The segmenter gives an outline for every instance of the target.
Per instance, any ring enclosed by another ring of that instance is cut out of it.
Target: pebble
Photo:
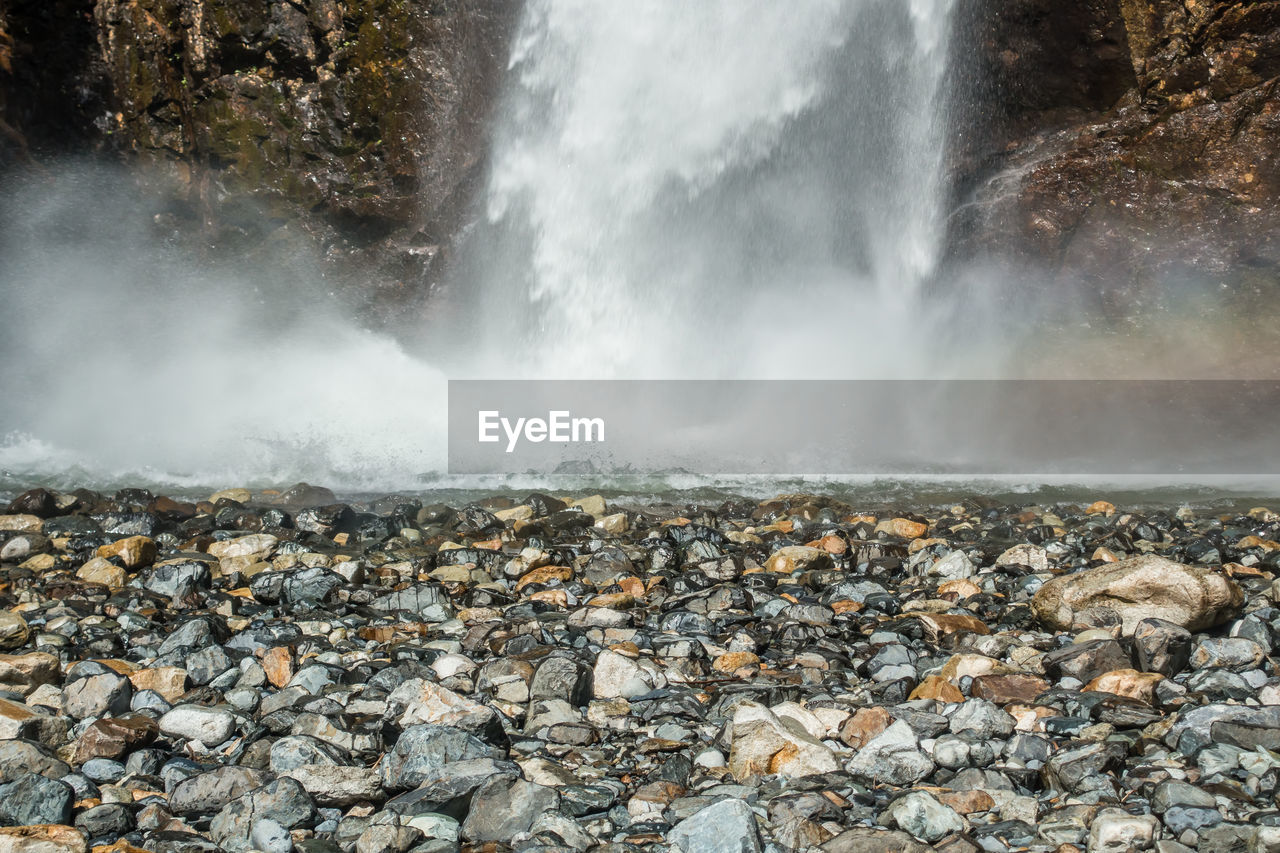
[[[52,850],[409,851],[507,850],[982,851],[1272,849],[1280,837],[1273,813],[1280,768],[1280,679],[1274,661],[1280,625],[1280,515],[1002,505],[979,498],[939,507],[863,508],[805,494],[713,505],[615,505],[604,497],[501,496],[457,507],[398,496],[345,504],[325,489],[298,486],[290,498],[232,489],[212,503],[176,501],[139,491],[28,494],[0,523],[0,824],[0,841]]]

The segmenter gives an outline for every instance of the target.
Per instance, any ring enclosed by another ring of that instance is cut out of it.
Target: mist
[[[151,482],[276,484],[311,478],[348,486],[406,487],[443,464],[443,376],[389,337],[359,327],[354,308],[330,288],[314,258],[294,253],[256,264],[252,276],[228,263],[212,261],[167,230],[159,196],[148,197],[131,175],[99,166],[66,163],[39,177],[5,188],[0,211],[6,226],[0,240],[0,287],[6,307],[0,317],[0,350],[6,367],[0,375],[0,468],[16,475],[62,473],[110,483],[134,477]]]

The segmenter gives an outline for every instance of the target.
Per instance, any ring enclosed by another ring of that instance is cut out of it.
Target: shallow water
[[[1104,498],[1124,510],[1148,511],[1184,508],[1221,513],[1243,512],[1260,505],[1280,505],[1280,476],[1192,483],[1134,477],[1039,480],[1032,478],[974,479],[961,477],[932,479],[854,477],[838,478],[811,477],[797,478],[756,477],[706,478],[683,471],[607,478],[588,476],[554,478],[522,476],[464,478],[424,474],[412,488],[334,490],[341,500],[360,503],[392,493],[416,498],[426,504],[440,502],[456,507],[491,497],[509,497],[520,501],[533,491],[562,495],[602,494],[611,504],[639,506],[666,504],[677,506],[699,505],[712,507],[731,499],[763,500],[782,494],[812,494],[836,498],[857,508],[876,509],[926,510],[950,506],[967,498],[982,497],[1007,506],[1086,504]],[[0,471],[0,501],[8,501],[24,490],[38,486],[67,490],[84,487],[106,492],[128,487],[139,487],[180,499],[202,500],[218,489],[234,486],[282,491],[293,483],[262,481],[243,483],[181,483],[137,477],[121,477],[108,480],[78,479],[75,470],[52,476],[18,476]]]

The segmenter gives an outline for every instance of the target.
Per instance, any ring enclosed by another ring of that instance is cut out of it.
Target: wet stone
[[[15,826],[38,824],[66,824],[70,822],[74,793],[69,784],[34,773],[28,772],[17,776],[10,781],[0,785],[0,825]]]
[[[2,537],[57,567],[4,565],[10,598],[0,617],[0,782],[34,831],[73,833],[76,849],[373,851],[542,850],[880,850],[1000,851],[1269,849],[1280,747],[1280,673],[1275,670],[1276,599],[1273,521],[1246,516],[968,502],[937,509],[853,507],[822,496],[785,496],[761,504],[609,506],[599,498],[497,496],[454,508],[396,496],[344,504],[318,489],[316,501],[287,504],[271,493],[238,492],[201,505],[142,493],[100,499],[86,492],[70,515],[19,515]],[[1151,595],[1124,585],[1157,565],[1188,581],[1186,596],[1162,581]],[[1117,573],[1088,573],[1138,557],[1153,542],[1176,569],[1144,559]],[[1208,602],[1211,618],[1173,611]],[[1063,599],[1046,611],[1047,588]]]

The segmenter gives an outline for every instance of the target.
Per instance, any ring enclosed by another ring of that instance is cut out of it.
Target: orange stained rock
[[[1143,672],[1132,669],[1121,669],[1104,673],[1096,677],[1084,686],[1085,691],[1104,692],[1139,700],[1149,704],[1153,703],[1155,686],[1165,678],[1161,673]]]
[[[935,545],[948,545],[947,540],[936,537],[930,538],[919,538],[915,539],[908,545],[908,554],[914,554],[923,549]]]
[[[294,674],[294,662],[292,653],[287,646],[277,646],[268,649],[263,653],[262,664],[268,680],[275,688],[283,688],[292,678]]]
[[[995,806],[994,799],[986,792],[982,790],[969,790],[967,791],[945,791],[935,794],[936,798],[943,804],[948,806],[960,814],[966,815],[993,810]]]
[[[40,824],[34,825],[0,828],[0,850],[27,851],[37,851],[56,850],[60,853],[69,853],[73,851],[80,853],[88,849],[85,838],[77,829],[65,825]]]
[[[152,690],[160,694],[167,702],[174,703],[186,693],[187,670],[177,667],[163,666],[142,669],[130,674],[129,678],[135,690]]]
[[[883,732],[892,722],[892,718],[885,708],[878,706],[859,709],[845,722],[841,728],[839,736],[842,742],[853,748],[860,748],[866,743]]]
[[[848,552],[848,544],[843,537],[832,535],[827,535],[811,544],[834,555],[840,555]]]
[[[568,607],[568,599],[567,592],[562,589],[548,589],[546,590],[540,590],[531,594],[529,600],[534,601],[538,601],[560,607]]]
[[[1003,709],[1015,719],[1015,730],[1021,732],[1044,732],[1044,719],[1055,716],[1059,713],[1056,709],[1047,706],[1014,704],[1007,706]]]
[[[749,652],[743,651],[739,652],[730,652],[716,658],[713,663],[713,670],[724,673],[732,673],[741,668],[758,664],[760,660],[756,654]]]
[[[926,678],[912,691],[909,697],[910,700],[925,699],[935,700],[950,703],[957,703],[965,701],[965,697],[957,687],[940,676],[934,675]]]
[[[1223,570],[1231,577],[1243,576],[1252,577],[1270,578],[1271,574],[1252,566],[1247,566],[1237,563],[1228,563],[1223,565]]]
[[[909,540],[920,538],[927,532],[928,525],[905,518],[898,517],[879,522],[876,527],[876,532],[884,532],[890,535]]]
[[[566,581],[572,579],[572,570],[566,566],[549,565],[533,569],[521,576],[516,585],[516,590],[519,591],[528,585],[548,583],[555,580]]]
[[[626,577],[617,582],[620,588],[626,593],[630,595],[634,598],[643,598],[645,594],[646,590],[644,582],[636,577]]]
[[[138,665],[128,661],[117,659],[94,659],[94,662],[101,664],[119,675],[128,676],[138,671]]]
[[[971,614],[933,613],[919,613],[917,617],[932,639],[959,633],[971,633],[979,635],[990,635],[990,630],[984,622]]]
[[[157,546],[153,540],[145,536],[132,536],[100,546],[97,550],[97,556],[105,558],[118,557],[126,568],[138,568],[149,565],[154,562],[157,554]]]
[[[977,584],[970,580],[966,579],[955,579],[947,581],[940,585],[938,590],[940,598],[941,597],[953,594],[959,599],[967,598],[981,593],[982,589]]]
[[[635,607],[637,603],[635,597],[628,593],[621,592],[619,593],[605,593],[594,596],[587,602],[587,606],[598,607],[605,607],[613,609],[629,609]]]

